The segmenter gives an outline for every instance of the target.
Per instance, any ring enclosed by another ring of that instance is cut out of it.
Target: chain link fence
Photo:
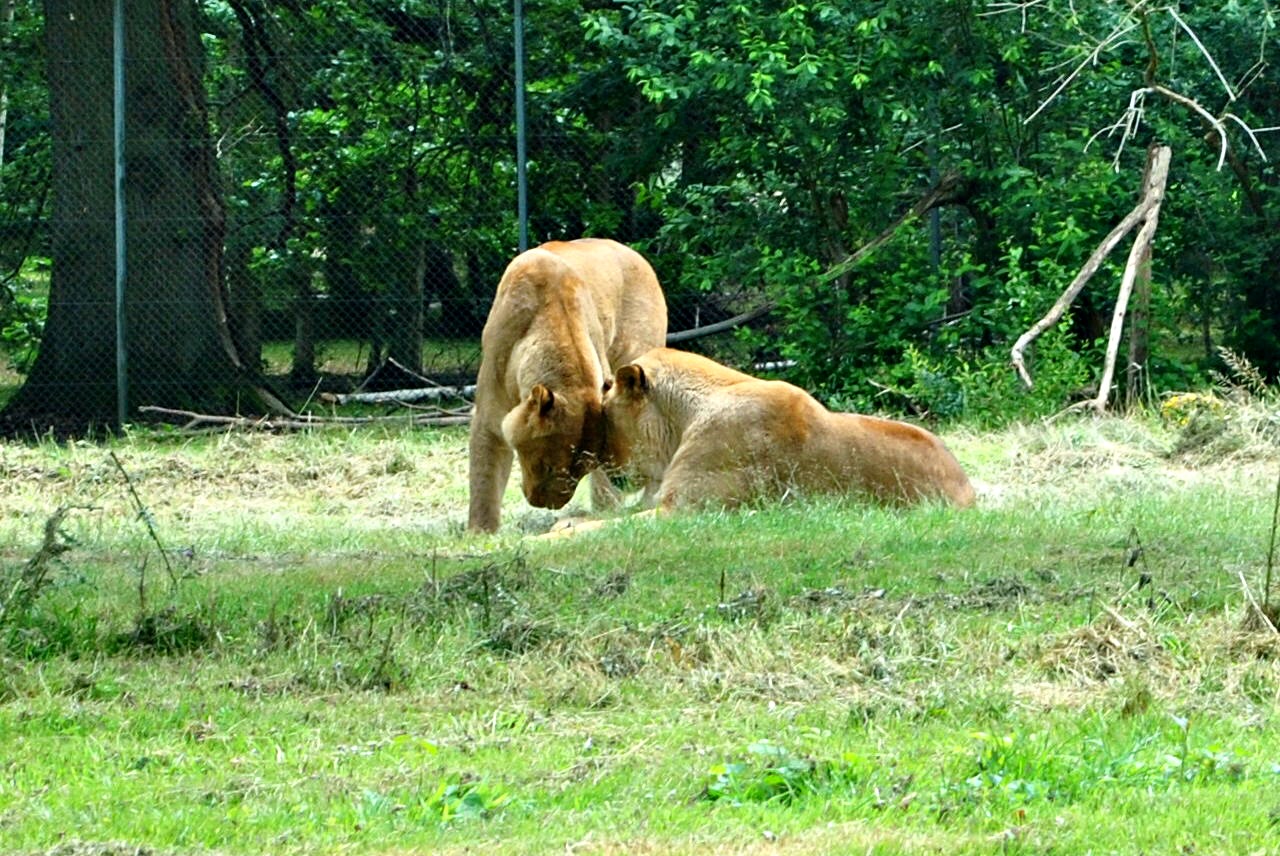
[[[0,401],[54,419],[127,390],[127,418],[149,406],[234,409],[240,399],[207,394],[226,382],[223,354],[254,371],[292,408],[342,400],[342,393],[470,383],[479,363],[479,335],[501,272],[518,249],[514,13],[507,3],[311,6],[242,1],[194,3],[186,14],[165,13],[174,4],[126,3],[124,27],[102,3],[11,1],[6,9],[0,77],[4,133],[0,170]],[[624,79],[584,41],[577,20],[531,15],[523,22],[527,59],[528,234],[531,243],[589,235],[610,236],[646,250],[661,220],[638,196],[639,181],[664,167],[627,128],[635,95],[610,89]],[[669,290],[673,330],[723,318],[731,309]],[[116,76],[123,75],[123,100],[112,110]],[[680,278],[655,258],[664,281]],[[112,181],[126,188],[119,209]]]

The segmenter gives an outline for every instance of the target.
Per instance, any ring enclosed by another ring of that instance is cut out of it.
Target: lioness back
[[[972,485],[958,462],[940,438],[925,429],[908,423],[858,414],[828,412],[825,420],[828,427],[824,449],[815,452],[815,458],[829,457],[860,483],[861,489],[881,501],[890,503],[911,502],[927,499],[943,499],[963,508],[973,504],[975,495]]]
[[[785,382],[758,379],[696,355],[658,347],[618,370],[614,388],[605,398],[606,417],[617,459],[633,457],[640,462],[645,477],[662,481],[656,492],[660,506],[671,508],[711,503],[730,505],[755,497],[803,493],[852,493],[895,504],[937,498],[962,506],[973,503],[974,491],[959,464],[936,435],[915,425],[873,417],[831,412],[804,390]]]

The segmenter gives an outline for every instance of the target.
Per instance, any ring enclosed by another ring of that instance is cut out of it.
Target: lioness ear
[[[537,384],[531,389],[530,396],[530,400],[538,409],[539,414],[543,416],[547,415],[552,409],[554,405],[554,395],[550,389],[541,384]]]
[[[649,388],[648,380],[642,367],[636,364],[629,364],[619,368],[616,375],[616,382],[620,389],[636,394],[647,392]]]

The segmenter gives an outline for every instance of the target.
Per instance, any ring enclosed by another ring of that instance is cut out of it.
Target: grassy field
[[[660,520],[623,520],[603,531],[550,542],[528,538],[552,522],[509,489],[504,530],[494,538],[465,536],[465,432],[386,429],[300,434],[134,434],[107,445],[0,444],[0,633],[0,851],[61,854],[248,853],[1269,853],[1280,852],[1280,635],[1249,616],[1247,597],[1262,598],[1280,453],[1259,431],[1245,427],[1225,421],[1209,432],[1129,420],[1085,420],[945,436],[980,488],[980,506],[961,513],[931,506],[900,512],[827,501]],[[39,590],[24,601],[19,583],[39,572]]]

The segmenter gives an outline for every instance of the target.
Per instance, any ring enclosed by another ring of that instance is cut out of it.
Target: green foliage
[[[709,780],[703,791],[704,798],[711,801],[723,800],[735,805],[754,802],[779,802],[786,804],[826,788],[833,775],[833,766],[805,757],[797,756],[781,745],[767,740],[760,740],[747,745],[747,760],[726,762],[714,765],[709,771]]]
[[[1214,75],[1185,76],[1185,69],[1205,70],[1209,62],[1170,13],[1101,5],[1080,13],[1053,5],[1023,14],[981,14],[968,3],[935,3],[927,12],[899,4],[777,4],[768,15],[748,14],[740,6],[672,0],[597,13],[586,22],[587,35],[619,53],[680,168],[648,179],[644,198],[663,214],[657,247],[682,259],[679,283],[702,291],[777,302],[772,323],[746,336],[758,357],[795,361],[786,377],[832,398],[869,406],[883,387],[907,387],[918,411],[951,416],[1034,415],[1061,408],[1098,373],[1096,339],[1108,319],[1120,261],[1104,264],[1059,341],[1037,346],[1036,373],[1046,378],[1029,397],[1004,379],[1011,342],[1045,312],[1105,234],[1133,204],[1142,145],[1106,146],[1095,136],[1106,116],[1119,115],[1147,69],[1142,52],[1103,49],[1100,72],[1083,71],[1073,85],[1055,92],[1064,63],[1078,63],[1095,45],[1080,38],[1147,22],[1158,50],[1170,45],[1178,63],[1170,83],[1206,104],[1216,103]],[[1175,272],[1213,256],[1246,282],[1259,275],[1270,242],[1257,241],[1211,157],[1195,158],[1197,137],[1185,109],[1164,102],[1150,110],[1149,127],[1180,153],[1157,253],[1158,278],[1152,324],[1156,331],[1185,331],[1196,313],[1208,317],[1213,292]],[[949,172],[963,177],[963,189],[937,217],[936,240],[926,220],[909,223],[868,259],[831,283],[820,275],[876,236],[927,182]],[[1207,34],[1206,51],[1243,61],[1233,44],[1258,41],[1273,24],[1267,15],[1251,28],[1245,15],[1222,20],[1207,11],[1185,12],[1183,24]],[[1153,383],[1185,381],[1190,366],[1168,352],[1151,362]],[[1002,401],[969,397],[963,388],[973,383],[1003,390]],[[1223,207],[1200,211],[1198,226],[1179,219],[1186,207],[1203,207],[1202,199]],[[1254,80],[1249,105],[1264,103],[1266,86]],[[1221,241],[1221,222],[1243,223]],[[1258,309],[1227,312],[1258,322]],[[1217,186],[1188,192],[1206,178]]]
[[[27,374],[34,360],[42,337],[47,308],[47,296],[40,294],[17,292],[7,310],[0,311],[0,349],[5,352],[9,367],[21,374]]]
[[[884,405],[886,393],[892,394],[890,409],[905,409],[916,414],[944,420],[963,419],[975,425],[1000,426],[1030,416],[1049,416],[1062,409],[1063,402],[1080,398],[1087,389],[1094,370],[1086,358],[1073,348],[1067,331],[1061,326],[1041,337],[1037,344],[1034,361],[1035,387],[1025,391],[1009,369],[1006,349],[993,348],[980,352],[972,362],[927,355],[908,344],[902,362],[886,370],[889,379],[875,399],[849,408]]]
[[[483,819],[491,816],[511,802],[512,796],[507,790],[481,782],[456,777],[441,782],[434,791],[423,803],[428,812],[437,816],[441,824]]]
[[[1008,9],[958,0],[933,3],[639,0],[582,7],[557,0],[527,10],[525,44],[532,241],[604,234],[635,244],[655,261],[678,329],[772,302],[774,313],[724,350],[747,361],[794,362],[783,374],[834,402],[985,422],[1055,412],[1099,376],[1099,340],[1110,321],[1125,245],[1098,271],[1064,324],[1030,354],[1037,386],[1024,393],[1006,364],[1011,343],[1050,307],[1101,240],[1133,205],[1147,144],[1168,142],[1175,154],[1153,262],[1151,383],[1157,390],[1193,386],[1214,363],[1213,344],[1228,343],[1273,378],[1280,364],[1280,305],[1271,281],[1278,266],[1276,136],[1244,129],[1276,127],[1277,84],[1265,72],[1274,49],[1275,12],[1258,0],[1224,6],[1043,3]],[[489,0],[458,8],[435,5],[240,3],[201,3],[206,88],[227,209],[226,265],[232,306],[254,308],[265,340],[291,340],[303,309],[313,312],[318,339],[356,341],[365,355],[402,335],[416,299],[426,308],[425,335],[474,339],[516,238],[511,5]],[[50,151],[39,4],[21,1],[0,55],[0,79],[13,105],[0,177],[0,277],[47,253]],[[0,281],[0,329],[7,356],[22,373],[39,343],[45,305],[10,279]],[[933,210],[906,222],[854,267],[829,277],[941,181],[951,189]],[[1230,109],[1223,131],[1232,148],[1223,169],[1218,133],[1203,122]],[[1156,84],[1200,104],[1203,115],[1151,88]]]
[[[1249,761],[1218,745],[1192,746],[1187,717],[1171,716],[1173,729],[1108,738],[1089,736],[1074,745],[1063,745],[1052,735],[1044,733],[994,734],[974,732],[972,749],[958,773],[962,780],[944,790],[944,795],[971,801],[1017,806],[1043,801],[1066,803],[1083,799],[1092,792],[1116,788],[1156,789],[1165,790],[1187,783],[1239,782],[1247,775]],[[1258,772],[1267,775],[1265,767]]]

